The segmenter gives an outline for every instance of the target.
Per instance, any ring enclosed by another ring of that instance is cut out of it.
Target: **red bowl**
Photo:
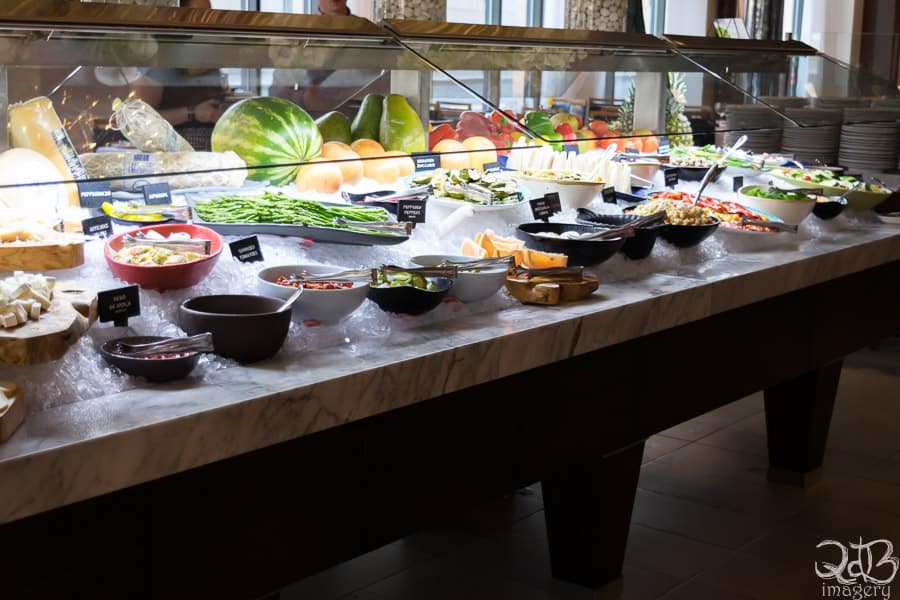
[[[119,234],[109,239],[105,245],[104,254],[111,271],[116,277],[129,283],[137,284],[143,288],[161,291],[190,287],[200,282],[211,272],[221,253],[224,243],[222,239],[215,231],[203,226],[181,223],[174,223],[147,226]],[[122,239],[125,234],[154,231],[165,237],[172,233],[179,232],[187,233],[193,238],[206,239],[211,241],[210,255],[200,260],[180,264],[155,266],[126,264],[113,259],[110,253],[119,251],[123,247]]]

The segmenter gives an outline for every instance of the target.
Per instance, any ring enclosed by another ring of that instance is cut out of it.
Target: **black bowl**
[[[292,311],[275,312],[283,303],[282,299],[253,295],[211,295],[195,297],[186,301],[178,308],[181,327],[190,335],[205,332],[212,332],[215,353],[245,363],[260,361],[276,354],[284,343],[290,326]]]
[[[438,289],[433,291],[425,290],[413,286],[381,287],[370,286],[367,297],[378,305],[383,311],[402,314],[419,315],[432,310],[437,307],[448,293],[453,283],[453,279],[442,277],[432,277],[428,279],[436,284]]]
[[[680,180],[691,181],[701,181],[708,170],[708,167],[674,167],[678,169],[678,177]],[[719,167],[712,177],[710,182],[717,182],[727,167]]]
[[[674,225],[668,224],[663,226],[659,232],[659,236],[674,245],[680,248],[686,248],[696,246],[712,235],[719,226],[719,221],[716,219],[714,223],[703,225]]]
[[[122,355],[112,351],[116,344],[120,342],[132,344],[144,344],[163,340],[168,338],[157,336],[130,336],[107,341],[101,346],[100,351],[105,360],[127,374],[145,378],[149,381],[160,382],[175,380],[186,377],[195,367],[199,359],[199,352],[192,352],[185,356],[177,358],[140,358]]]
[[[841,214],[848,204],[847,198],[841,198],[836,196],[830,198],[830,200],[826,202],[816,202],[812,213],[817,217],[824,220],[829,220],[834,218]]]
[[[516,232],[517,236],[526,242],[526,246],[544,252],[559,253],[568,255],[568,265],[573,266],[589,266],[601,263],[609,259],[624,246],[627,238],[623,237],[606,240],[589,240],[585,241],[542,237],[534,234],[542,232],[551,232],[560,234],[567,231],[575,231],[581,233],[597,233],[597,228],[593,226],[569,223],[553,223],[533,222],[520,225]]]
[[[621,251],[629,258],[637,260],[645,258],[650,255],[660,231],[665,225],[659,224],[636,228],[634,237],[627,238]],[[640,218],[636,215],[602,214],[591,213],[591,217],[580,209],[576,221],[580,224],[610,228],[623,226]]]

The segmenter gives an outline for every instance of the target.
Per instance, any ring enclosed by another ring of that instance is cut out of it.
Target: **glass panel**
[[[525,26],[529,25],[528,12],[529,0],[503,0],[501,4],[501,25]]]
[[[469,0],[465,2],[447,2],[447,21],[457,23],[468,23],[481,24],[485,23],[486,9],[486,4],[487,0]]]

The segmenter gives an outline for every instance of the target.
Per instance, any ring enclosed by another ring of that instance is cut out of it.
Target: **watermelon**
[[[211,136],[211,147],[214,152],[233,151],[247,163],[249,180],[269,181],[272,185],[284,185],[293,182],[301,163],[320,155],[323,141],[318,128],[308,113],[292,102],[274,97],[252,97],[238,102],[225,111],[216,124]],[[251,168],[255,166],[268,168]]]

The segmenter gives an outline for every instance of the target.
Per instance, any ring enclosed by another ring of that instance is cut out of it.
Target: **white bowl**
[[[781,219],[787,224],[796,225],[800,223],[811,214],[816,204],[816,200],[813,196],[808,200],[784,200],[751,196],[744,193],[749,188],[767,188],[771,186],[759,185],[743,186],[739,191],[739,202],[750,208],[769,213]]]
[[[533,177],[516,171],[510,176],[515,180],[529,189],[532,194],[531,198],[539,198],[546,194],[555,192],[559,194],[562,209],[574,209],[587,207],[597,196],[606,184],[602,182],[587,182],[549,179]]]
[[[366,298],[369,286],[368,282],[356,280],[351,288],[335,290],[318,290],[305,288],[293,307],[292,318],[296,321],[315,320],[325,324],[335,324],[356,310]],[[325,275],[345,270],[344,267],[314,264],[300,264],[269,267],[259,272],[257,279],[257,288],[260,294],[285,299],[293,293],[293,288],[274,283],[279,276],[295,274],[305,271],[315,275]]]
[[[465,303],[480,301],[492,296],[504,285],[507,271],[505,267],[500,266],[481,269],[477,272],[460,272],[449,293]],[[478,259],[464,256],[443,254],[413,256],[409,261],[415,265],[429,267],[438,265],[443,261],[448,260],[456,263],[471,262]]]

